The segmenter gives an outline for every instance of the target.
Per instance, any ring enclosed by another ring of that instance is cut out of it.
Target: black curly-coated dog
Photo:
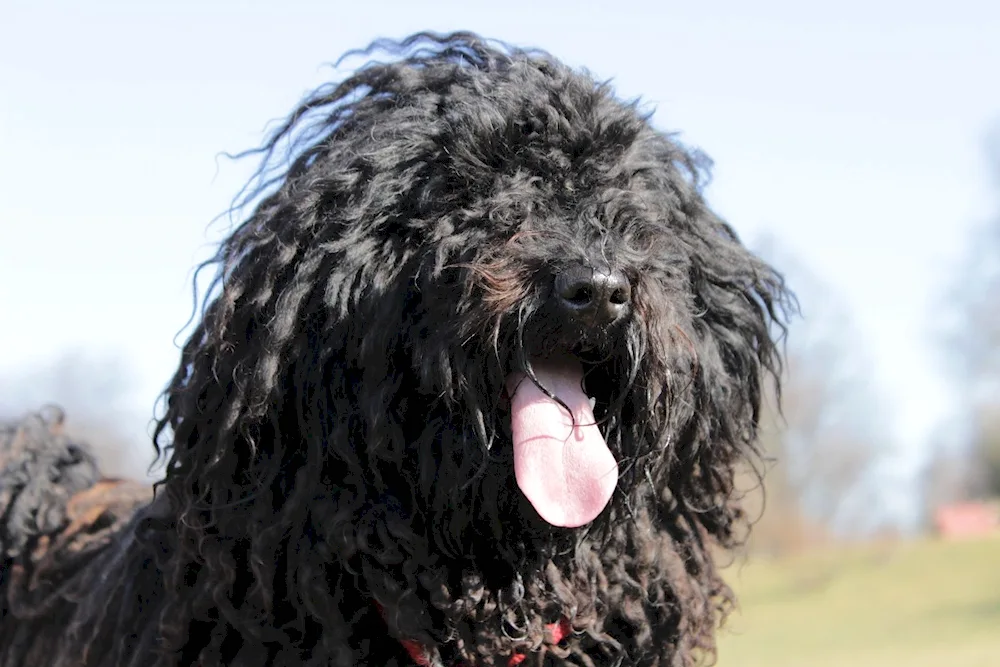
[[[604,85],[540,52],[514,49],[462,33],[378,43],[364,53],[391,53],[307,98],[259,151],[263,165],[245,197],[253,211],[223,244],[214,262],[218,277],[167,393],[155,440],[168,468],[154,500],[121,481],[101,480],[87,453],[58,432],[58,421],[31,418],[8,429],[0,443],[0,547],[2,551],[0,663],[3,667],[159,665],[611,665],[686,666],[712,656],[716,626],[733,601],[711,555],[738,543],[746,523],[733,482],[742,461],[754,461],[757,421],[764,388],[781,366],[777,346],[792,298],[778,273],[750,253],[702,200],[699,160]]]

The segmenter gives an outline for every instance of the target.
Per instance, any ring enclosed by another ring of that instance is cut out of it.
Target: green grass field
[[[1000,667],[1000,538],[961,542],[925,541],[839,551],[775,561],[750,561],[729,567],[725,575],[738,593],[740,606],[721,631],[718,666],[723,667]]]

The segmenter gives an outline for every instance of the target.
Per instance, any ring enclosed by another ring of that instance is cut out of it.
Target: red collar
[[[431,667],[430,653],[425,646],[414,640],[401,639],[400,642],[416,665],[420,667]],[[549,624],[545,627],[550,635],[552,643],[558,643],[571,633],[571,628],[567,619],[562,619],[558,622]],[[508,661],[508,667],[515,667],[527,658],[527,654],[521,653],[514,653]],[[381,605],[375,604],[384,618],[384,612]]]

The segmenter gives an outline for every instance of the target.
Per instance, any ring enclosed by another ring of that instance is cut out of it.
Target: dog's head
[[[496,47],[468,34],[420,35],[395,46],[399,59],[363,66],[347,80],[310,95],[265,146],[260,179],[246,198],[255,208],[218,252],[219,280],[170,388],[161,433],[173,432],[167,484],[187,529],[233,533],[261,543],[283,539],[290,523],[318,525],[331,557],[346,562],[378,554],[357,566],[395,570],[397,582],[415,578],[401,563],[445,557],[495,561],[515,570],[531,554],[547,556],[589,531],[641,524],[659,531],[678,511],[688,518],[688,541],[709,535],[728,545],[739,513],[732,500],[736,462],[753,451],[764,380],[780,365],[774,342],[787,296],[780,276],[749,252],[701,198],[699,158],[651,125],[636,105],[619,102],[609,88],[543,54]],[[288,148],[291,163],[282,170],[270,158]]]

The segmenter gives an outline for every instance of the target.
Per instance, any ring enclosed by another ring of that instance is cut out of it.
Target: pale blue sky
[[[378,36],[400,36],[416,30],[468,28],[518,44],[538,46],[615,82],[623,97],[641,96],[659,109],[654,122],[708,152],[717,163],[709,198],[748,241],[770,232],[834,289],[848,305],[872,361],[871,382],[886,400],[892,432],[905,452],[916,453],[953,406],[929,344],[930,311],[970,229],[996,209],[983,151],[986,132],[1000,117],[1000,3],[983,0],[808,3],[804,2],[464,2],[90,1],[5,0],[0,31],[0,332],[0,375],[40,364],[69,349],[121,356],[135,376],[133,432],[142,433],[155,398],[178,359],[173,337],[190,313],[190,268],[209,251],[208,221],[225,209],[252,166],[217,160],[217,153],[256,146],[267,121],[284,116],[305,91],[330,76],[322,65]],[[0,399],[21,390],[0,385]]]

